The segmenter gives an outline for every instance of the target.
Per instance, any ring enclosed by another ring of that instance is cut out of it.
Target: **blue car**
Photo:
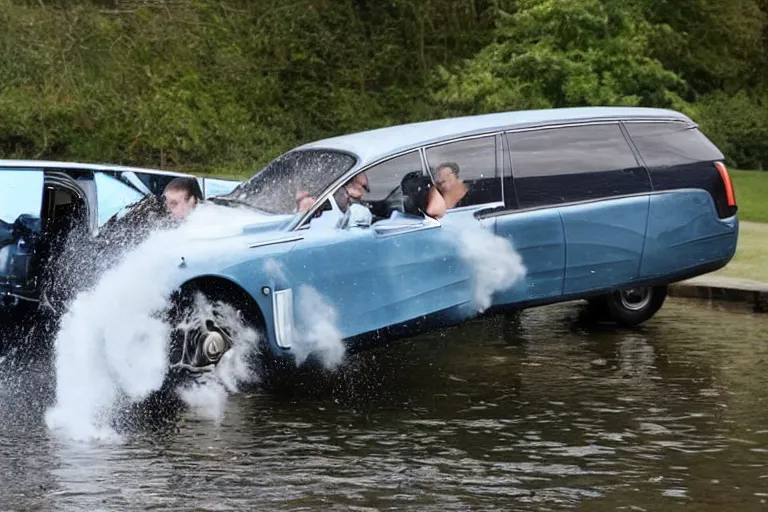
[[[737,204],[723,155],[690,118],[678,112],[662,109],[604,107],[521,111],[439,120],[384,128],[312,142],[286,152],[231,192],[210,199],[218,207],[244,209],[260,216],[214,244],[221,248],[200,256],[178,249],[176,316],[189,309],[193,295],[227,303],[259,335],[261,359],[276,367],[291,367],[310,359],[336,364],[342,356],[429,329],[458,323],[485,313],[528,308],[565,301],[586,300],[602,319],[631,327],[649,320],[662,306],[670,283],[720,269],[734,257],[738,236]],[[211,316],[195,336],[183,335],[171,363],[200,367],[215,365],[233,345],[230,329]]]

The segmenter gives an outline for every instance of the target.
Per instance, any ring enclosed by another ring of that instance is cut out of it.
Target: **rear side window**
[[[93,174],[97,192],[98,226],[102,226],[105,223],[114,215],[120,212],[124,212],[127,207],[141,200],[145,195],[131,186],[124,183],[115,177],[103,172],[97,172]]]
[[[492,135],[484,137],[443,144],[426,149],[426,157],[432,175],[438,188],[446,200],[446,205],[450,208],[483,204],[502,201],[501,170],[496,167],[496,136]]]
[[[632,140],[648,167],[657,167],[692,164],[696,162],[722,160],[723,156],[716,146],[697,128],[688,124],[679,122],[626,122],[625,126]]]
[[[720,218],[729,217],[736,212],[736,208],[729,205],[726,189],[719,171],[712,162],[724,160],[723,154],[698,128],[687,123],[679,122],[624,122],[629,135],[646,164],[652,180],[654,190],[671,190],[696,188],[708,191],[712,197],[715,208]]]
[[[528,208],[651,191],[651,186],[647,171],[639,165],[618,124],[604,124],[547,129],[507,134],[516,192],[520,208]]]

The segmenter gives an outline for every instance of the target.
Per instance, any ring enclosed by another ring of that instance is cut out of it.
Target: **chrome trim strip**
[[[275,290],[272,295],[273,318],[275,331],[275,340],[279,348],[290,349],[293,339],[294,331],[293,298],[292,288],[281,290]]]
[[[499,210],[478,215],[481,218],[487,218],[525,213],[535,211],[560,208],[616,200],[638,197],[668,194],[683,192],[709,192],[704,189],[696,188],[679,188],[677,189],[671,189],[641,192],[636,193],[611,196],[605,196],[597,198],[538,206],[526,208]]]
[[[676,123],[680,123],[694,127],[699,128],[699,125],[693,121],[683,120],[685,119],[671,118],[658,117],[648,118],[641,118],[636,118],[622,119],[621,122],[624,123],[668,123],[672,122]]]
[[[608,118],[590,121],[578,121],[555,124],[518,128],[514,128],[503,130],[503,134],[522,132],[535,131],[551,129],[558,129],[572,127],[592,126],[596,125],[619,124],[629,121],[621,116],[617,118]],[[678,118],[670,117],[653,117],[651,118],[632,118],[631,122],[647,122],[651,121],[660,123],[675,122],[690,124],[686,121]]]
[[[453,212],[460,212],[474,210],[481,210],[502,207],[506,204],[502,201],[495,201],[493,202],[479,204],[457,207],[455,207],[446,211],[446,215]]]
[[[504,133],[504,130],[499,130],[497,129],[490,132],[459,137],[432,143],[421,147],[424,151],[426,155],[426,150],[439,146],[481,138],[494,137],[500,134]]]
[[[421,160],[422,170],[423,174],[426,171],[427,176],[429,176],[431,181],[434,183],[435,179],[431,172],[427,159],[426,155],[426,151],[424,147],[420,147],[419,152]]]
[[[40,299],[28,297],[14,293],[10,291],[5,291],[7,292],[0,292],[0,296],[14,297],[15,298],[19,300],[21,300],[29,302],[40,303]]]
[[[499,174],[501,182],[501,201],[505,201],[505,164],[504,159],[505,155],[506,141],[504,136],[500,134],[495,134],[495,152],[496,170]],[[512,174],[511,157],[510,160],[510,178],[512,178]]]
[[[295,236],[293,237],[267,240],[267,241],[258,242],[249,245],[249,248],[255,248],[283,243],[295,242],[298,241],[303,240],[303,236]]]

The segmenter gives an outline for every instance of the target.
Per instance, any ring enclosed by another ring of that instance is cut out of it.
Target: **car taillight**
[[[726,195],[728,206],[732,207],[736,206],[735,196],[733,187],[731,179],[729,174],[727,168],[724,163],[718,161],[714,164],[720,174],[723,181],[725,187]]]

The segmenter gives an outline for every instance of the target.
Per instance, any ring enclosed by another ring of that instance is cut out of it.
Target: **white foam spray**
[[[525,277],[527,270],[520,255],[509,240],[493,233],[489,230],[478,225],[472,227],[462,226],[456,230],[456,236],[450,238],[457,246],[460,257],[470,265],[474,280],[474,305],[480,313],[484,311],[491,305],[494,293],[507,289]]]
[[[45,416],[49,428],[79,439],[112,438],[116,436],[110,425],[116,408],[143,400],[161,387],[166,373],[168,341],[171,328],[158,313],[168,307],[169,297],[174,287],[181,256],[201,258],[242,248],[242,241],[228,236],[239,234],[243,226],[264,221],[264,216],[253,211],[202,204],[176,229],[163,229],[153,232],[139,245],[126,253],[114,266],[103,273],[93,288],[78,293],[63,317],[55,342],[56,400]],[[239,360],[253,341],[247,334],[234,339],[246,342],[236,345],[218,370],[222,389],[232,388],[237,381],[243,379],[244,366]],[[192,390],[187,390],[186,397],[192,404],[197,405]],[[200,393],[211,393],[211,387],[202,389]],[[215,400],[221,400],[222,393],[215,394]]]
[[[179,388],[178,393],[193,413],[200,418],[219,422],[223,419],[227,396],[240,390],[240,385],[256,383],[259,377],[249,364],[250,359],[258,357],[259,333],[246,322],[235,308],[224,302],[211,302],[198,293],[193,307],[176,327],[181,329],[199,326],[204,319],[216,318],[216,324],[226,330],[231,336],[233,345],[222,357],[212,373],[203,374],[197,381],[191,382]]]
[[[307,284],[302,284],[297,287],[296,295],[294,301],[294,330],[291,341],[291,349],[295,357],[295,364],[300,367],[310,355],[314,354],[322,365],[329,369],[334,369],[342,363],[346,352],[341,333],[337,326],[338,313],[332,305],[313,287]],[[270,259],[265,262],[264,271],[268,274],[284,282],[288,282],[287,273],[279,262]]]
[[[298,334],[293,350],[295,354],[297,366],[302,364],[310,354],[314,353],[326,368],[332,369],[338,366],[343,360],[345,353],[345,347],[342,341],[342,336],[337,326],[337,313],[333,307],[325,301],[320,293],[309,285],[303,285],[298,288],[296,300]]]

